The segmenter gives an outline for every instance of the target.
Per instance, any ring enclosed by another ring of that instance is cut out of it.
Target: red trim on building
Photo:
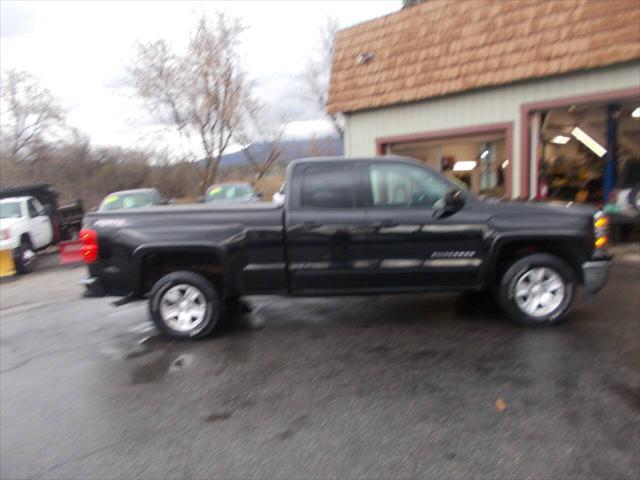
[[[500,123],[434,131],[424,132],[420,132],[411,134],[376,138],[376,151],[378,155],[385,155],[387,146],[395,144],[410,143],[419,141],[438,140],[446,140],[476,135],[501,133],[505,135],[505,153],[509,161],[505,174],[505,197],[510,198],[512,194],[513,151],[513,122]]]
[[[560,98],[552,100],[530,103],[521,105],[520,110],[520,117],[521,153],[520,157],[521,171],[520,198],[529,199],[529,193],[531,165],[530,150],[530,116],[532,112],[592,103],[619,101],[629,100],[635,97],[640,97],[640,87],[634,87],[625,89],[578,96]],[[535,179],[538,174],[538,166],[536,161],[534,175]]]

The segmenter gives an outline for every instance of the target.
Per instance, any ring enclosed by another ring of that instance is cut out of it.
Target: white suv
[[[22,197],[7,198],[0,200],[0,250],[8,249],[12,251],[18,273],[26,273],[32,270],[36,255],[35,251],[51,244],[53,240],[53,230],[50,218],[47,211],[37,199],[33,197],[26,196]]]

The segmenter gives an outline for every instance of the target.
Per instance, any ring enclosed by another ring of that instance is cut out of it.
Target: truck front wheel
[[[540,253],[528,255],[514,262],[502,276],[497,294],[499,302],[503,310],[515,323],[529,325],[555,324],[560,322],[570,310],[575,294],[576,279],[572,269],[563,261],[554,255]]]
[[[177,271],[166,275],[159,279],[152,288],[149,301],[149,309],[151,318],[156,325],[166,336],[176,339],[193,339],[202,338],[211,333],[218,323],[220,315],[220,304],[218,295],[213,285],[203,276],[194,272],[186,271]]]
[[[23,239],[19,247],[14,250],[14,261],[17,273],[21,274],[25,274],[33,271],[36,258],[36,254],[29,239]]]

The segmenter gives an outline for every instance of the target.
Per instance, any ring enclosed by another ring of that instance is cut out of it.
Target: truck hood
[[[21,218],[2,218],[4,219],[0,219],[0,228],[4,229],[6,228],[10,228],[22,222],[24,220]]]
[[[586,216],[592,216],[597,212],[597,208],[591,205],[582,204],[578,204],[571,202],[558,202],[556,201],[542,202],[509,201],[497,199],[484,199],[477,202],[485,208],[492,211],[496,214],[517,214],[528,215],[542,214],[546,215],[553,214],[585,217]]]
[[[499,230],[513,230],[551,232],[565,231],[584,232],[589,228],[593,220],[593,216],[597,209],[590,205],[555,202],[530,202],[514,201],[482,200],[471,206],[485,215],[489,224]]]

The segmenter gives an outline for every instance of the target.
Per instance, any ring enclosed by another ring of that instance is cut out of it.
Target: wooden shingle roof
[[[480,88],[598,67],[640,59],[640,0],[429,0],[419,5],[339,31],[336,38],[329,92],[328,111],[333,112],[348,112],[410,102]]]

